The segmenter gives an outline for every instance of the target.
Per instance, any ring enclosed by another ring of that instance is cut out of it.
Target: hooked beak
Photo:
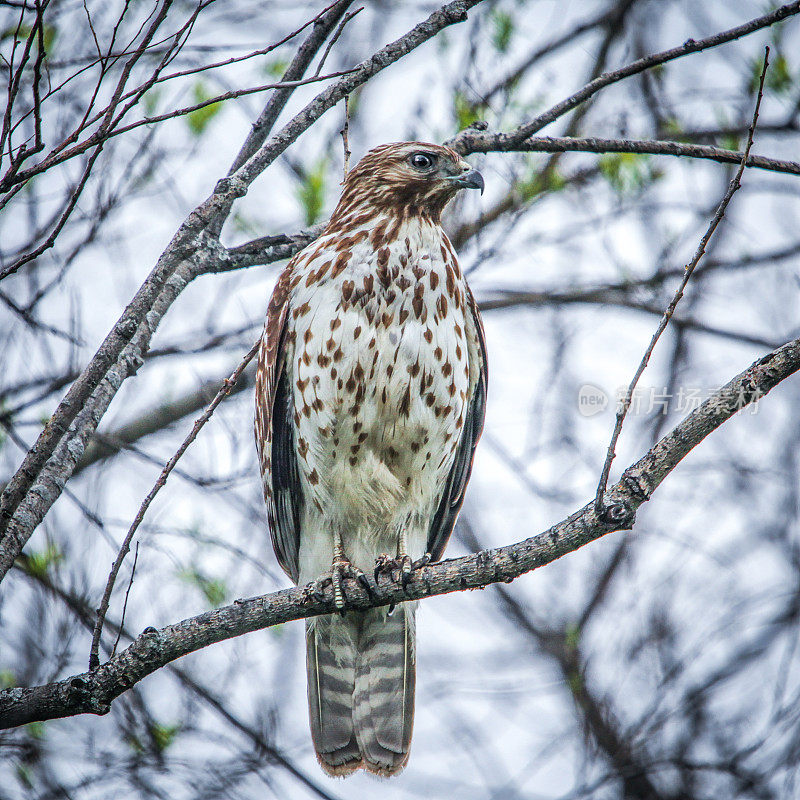
[[[446,179],[460,188],[466,188],[479,189],[482,196],[484,189],[484,180],[480,172],[474,169],[470,169],[469,171],[457,176]]]

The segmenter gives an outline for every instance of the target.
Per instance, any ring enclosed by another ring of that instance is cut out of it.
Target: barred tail
[[[413,724],[415,684],[415,637],[414,608],[412,604],[401,604],[390,617],[384,609],[375,609],[364,613],[350,612],[343,618],[335,616],[321,617],[307,624],[307,653],[309,706],[312,736],[319,761],[328,775],[345,776],[360,768],[382,776],[389,776],[402,770],[408,759]]]

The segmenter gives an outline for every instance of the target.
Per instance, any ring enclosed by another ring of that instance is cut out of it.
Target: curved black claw
[[[321,602],[326,600],[325,587],[332,582],[332,576],[330,574],[322,576],[309,585],[306,590],[307,596],[317,601]]]
[[[411,566],[412,570],[416,570],[428,565],[432,560],[432,555],[430,552],[426,552],[421,558],[414,562],[413,562]]]
[[[359,584],[363,587],[367,594],[370,600],[374,600],[375,595],[371,585],[368,578],[364,573],[364,572],[356,568],[356,579]]]
[[[406,554],[398,556],[398,560],[400,568],[400,580],[403,590],[405,591],[411,579],[413,566],[411,558]]]

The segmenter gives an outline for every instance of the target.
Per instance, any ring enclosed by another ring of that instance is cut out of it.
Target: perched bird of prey
[[[441,558],[461,507],[485,413],[487,366],[483,330],[477,307],[440,220],[443,209],[462,187],[483,189],[483,177],[449,148],[420,142],[386,144],[372,150],[347,174],[338,206],[321,236],[289,262],[278,281],[269,304],[257,369],[255,430],[273,546],[282,567],[297,585],[329,579],[341,613],[307,621],[307,664],[310,719],[313,742],[323,770],[340,777],[362,768],[385,777],[398,772],[407,764],[413,723],[415,684],[415,603],[403,603],[395,609],[347,610],[341,578],[361,576],[377,567],[406,579],[415,562]]]

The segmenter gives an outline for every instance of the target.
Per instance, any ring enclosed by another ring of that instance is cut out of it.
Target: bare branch
[[[795,0],[776,9],[770,13],[728,30],[699,40],[689,39],[680,46],[647,56],[617,70],[605,73],[588,83],[580,90],[507,135],[509,139],[519,143],[581,104],[605,87],[651,68],[679,58],[730,42],[777,23],[800,12],[800,0]],[[470,148],[470,140],[473,132],[469,129],[459,134],[447,143],[463,155],[473,152]]]
[[[707,146],[660,140],[640,140],[588,137],[533,137],[517,142],[513,134],[473,132],[471,128],[462,141],[469,153],[508,152],[551,152],[628,153],[662,155],[711,160],[719,163],[740,164],[744,156],[742,152]],[[777,172],[800,175],[800,162],[777,159],[756,155],[747,155],[746,166]]]

